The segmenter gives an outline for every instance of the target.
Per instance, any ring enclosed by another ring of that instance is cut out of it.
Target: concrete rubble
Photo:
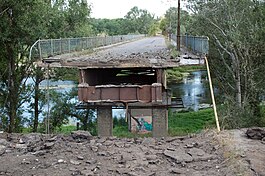
[[[10,175],[14,176],[19,175],[34,175],[38,176],[51,175],[129,175],[188,175],[205,175],[205,173],[214,173],[214,175],[233,175],[233,172],[228,169],[226,161],[222,154],[222,150],[217,150],[219,145],[215,139],[215,134],[211,132],[207,132],[207,137],[205,137],[206,133],[197,135],[181,137],[151,138],[125,138],[107,137],[103,138],[91,136],[88,132],[78,131],[68,135],[58,135],[28,134],[23,135],[19,134],[10,134],[4,133],[0,135],[0,175]],[[22,140],[24,144],[20,144]]]

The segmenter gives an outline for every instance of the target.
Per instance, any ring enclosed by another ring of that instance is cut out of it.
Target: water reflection
[[[210,96],[209,87],[208,89],[207,72],[205,71],[195,71],[190,74],[186,77],[184,77],[182,82],[170,85],[170,87],[172,91],[174,97],[181,97],[185,108],[190,108],[194,110],[198,110],[201,106],[201,104],[209,104],[211,103]]]

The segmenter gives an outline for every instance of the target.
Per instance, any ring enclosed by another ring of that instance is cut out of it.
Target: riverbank
[[[180,83],[183,79],[183,78],[188,76],[191,72],[198,71],[206,70],[206,67],[202,65],[195,65],[191,66],[187,66],[177,67],[172,69],[168,69],[167,72],[167,82],[169,85],[172,84]]]

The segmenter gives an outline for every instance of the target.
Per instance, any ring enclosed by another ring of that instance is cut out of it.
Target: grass
[[[125,137],[128,138],[146,137],[151,137],[151,133],[145,134],[140,134],[132,133],[128,131],[128,126],[116,126],[113,130],[113,136],[115,136],[121,138]]]
[[[205,109],[207,110],[202,110],[195,112],[175,113],[169,113],[169,117],[168,121],[169,127],[169,135],[171,136],[184,135],[191,133],[195,133],[199,132],[204,129],[213,127],[215,123],[213,110],[211,109]]]
[[[70,134],[71,132],[76,130],[76,126],[70,125],[65,125],[59,128],[56,128],[54,132],[55,133],[66,134]]]

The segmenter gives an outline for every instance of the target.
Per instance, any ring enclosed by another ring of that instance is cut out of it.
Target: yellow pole
[[[217,129],[219,133],[220,132],[220,128],[219,121],[217,113],[215,99],[213,89],[211,77],[210,72],[209,66],[207,58],[207,56],[205,56],[205,61],[207,69],[208,76],[210,88],[212,102],[213,104],[214,113],[216,122]]]

